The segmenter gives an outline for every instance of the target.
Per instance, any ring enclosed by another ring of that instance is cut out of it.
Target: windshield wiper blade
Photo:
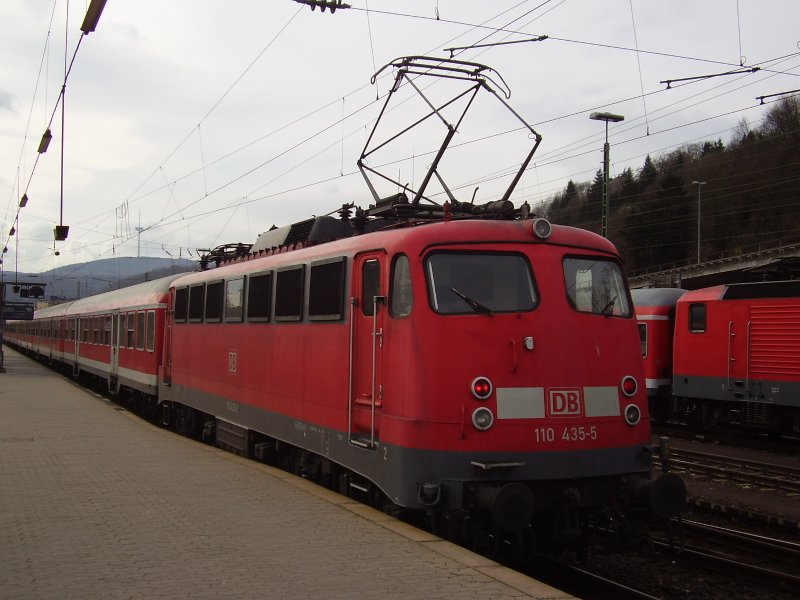
[[[610,316],[613,312],[614,307],[618,296],[614,296],[605,306],[599,313],[605,316]]]
[[[457,295],[461,298],[476,312],[481,312],[493,316],[493,311],[489,308],[483,304],[471,298],[455,288],[451,287],[450,289]]]

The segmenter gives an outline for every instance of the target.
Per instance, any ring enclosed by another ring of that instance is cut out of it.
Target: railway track
[[[667,539],[654,537],[652,541],[653,546],[694,568],[701,567],[747,579],[758,586],[793,593],[800,585],[800,543],[794,542],[694,521],[683,521],[683,542],[679,546],[671,545]]]
[[[600,554],[591,556],[586,567],[548,555],[536,557],[532,566],[521,571],[579,597],[603,599],[648,600],[655,598],[706,598],[713,599],[745,597],[778,599],[795,598],[800,581],[800,543],[779,539],[691,520],[683,521],[680,528],[673,527],[671,543],[666,528],[652,532],[648,549],[625,553]]]
[[[532,567],[519,570],[525,574],[541,581],[547,582],[577,597],[598,600],[658,600],[663,596],[655,595],[626,583],[554,558],[547,555],[536,556]]]
[[[732,430],[708,430],[698,431],[687,426],[672,422],[668,424],[652,424],[652,432],[656,439],[665,436],[672,439],[708,443],[716,443],[779,453],[796,454],[800,441],[800,437],[788,434],[778,436],[774,436],[760,432],[736,429]]]
[[[757,486],[762,489],[768,489],[791,493],[800,493],[800,468],[745,459],[741,458],[681,449],[671,449],[670,465],[675,470],[697,475],[726,479],[736,483]]]

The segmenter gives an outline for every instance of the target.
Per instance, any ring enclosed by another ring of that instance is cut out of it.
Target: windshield
[[[617,263],[607,260],[591,258],[565,258],[563,264],[566,290],[569,304],[577,311],[609,316],[630,317],[632,313],[628,299],[628,290],[621,270]]]
[[[426,268],[429,296],[432,308],[442,314],[493,313],[529,311],[536,307],[537,299],[534,283],[528,262],[522,255],[507,253],[433,253],[426,259]]]

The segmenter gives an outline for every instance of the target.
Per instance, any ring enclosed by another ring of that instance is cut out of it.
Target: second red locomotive
[[[640,327],[650,326],[652,314],[674,315],[673,347],[648,343],[644,363],[652,369],[656,360],[667,366],[672,394],[660,393],[653,413],[659,420],[678,419],[697,427],[733,426],[775,433],[800,434],[800,283],[795,281],[724,285],[692,291],[675,290],[666,296],[666,290],[634,290],[633,295]]]

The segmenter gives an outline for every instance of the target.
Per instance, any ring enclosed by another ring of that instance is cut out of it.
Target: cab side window
[[[411,313],[413,306],[412,282],[411,281],[409,260],[406,255],[398,255],[394,261],[392,273],[390,300],[390,314],[395,317],[404,317]]]
[[[692,333],[701,333],[705,332],[707,325],[707,313],[705,304],[690,304],[689,309],[689,328]]]
[[[362,312],[364,316],[373,316],[375,313],[375,305],[374,298],[380,295],[380,263],[376,260],[369,260],[364,263],[362,270]]]

